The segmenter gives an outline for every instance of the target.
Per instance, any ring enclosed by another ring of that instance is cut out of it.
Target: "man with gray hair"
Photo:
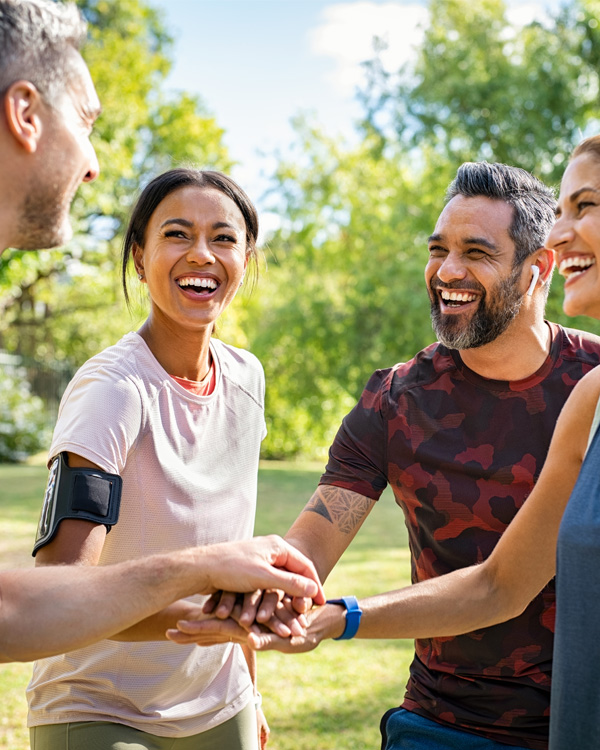
[[[534,486],[544,463],[558,415],[576,383],[600,361],[600,338],[544,321],[544,309],[555,258],[544,245],[554,221],[556,204],[551,190],[522,169],[487,163],[463,163],[449,189],[445,206],[430,237],[425,278],[437,340],[410,360],[376,372],[370,379],[356,407],[345,417],[331,448],[328,465],[313,496],[285,537],[313,561],[324,580],[358,531],[389,482],[408,529],[413,584],[486,560]],[[404,699],[383,717],[381,725],[383,750],[421,750],[427,748],[498,750],[507,746],[540,750],[547,748],[555,597],[553,581],[519,615],[510,621],[454,637],[417,638]],[[307,651],[326,638],[404,638],[419,634],[403,620],[405,601],[388,592],[361,603],[350,595],[313,611],[306,637],[285,639],[258,633],[250,639],[254,648]],[[207,639],[219,626],[202,623],[183,627],[191,640]],[[268,623],[273,604],[269,596],[259,609],[257,620]],[[244,639],[233,622],[221,625],[221,635]],[[170,633],[171,639],[185,643],[185,635]]]
[[[0,240],[0,254],[9,247],[27,250],[60,246],[72,236],[68,210],[80,182],[93,181],[99,169],[90,134],[101,104],[78,47],[85,37],[86,25],[75,5],[42,0],[0,0]],[[200,547],[99,568],[72,567],[25,569],[0,572],[0,661],[31,660],[85,646],[123,630],[182,597],[228,588],[242,592],[278,585],[296,595],[314,595],[324,600],[313,565],[300,553],[275,535],[241,542]]]

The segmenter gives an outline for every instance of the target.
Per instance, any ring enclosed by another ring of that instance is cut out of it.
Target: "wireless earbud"
[[[528,296],[532,296],[534,290],[538,280],[540,272],[539,268],[536,264],[531,266],[532,275],[532,279],[529,287],[527,293]]]

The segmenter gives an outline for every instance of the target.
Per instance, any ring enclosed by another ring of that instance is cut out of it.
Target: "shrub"
[[[42,399],[32,394],[31,389],[23,368],[0,369],[0,462],[18,462],[48,446],[50,435],[47,414]]]

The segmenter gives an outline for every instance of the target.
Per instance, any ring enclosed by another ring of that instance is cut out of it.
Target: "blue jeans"
[[[387,712],[382,719],[381,724],[382,743],[381,750],[527,750],[499,742],[481,736],[458,730],[425,718],[415,713],[399,708]]]

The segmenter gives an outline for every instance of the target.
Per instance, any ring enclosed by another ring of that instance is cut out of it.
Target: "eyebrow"
[[[192,228],[195,224],[191,221],[183,218],[169,218],[163,222],[159,227],[162,228],[169,225],[174,224],[180,225],[188,228]],[[212,229],[227,228],[233,231],[238,231],[235,226],[231,225],[226,222],[216,222],[212,225]]]
[[[587,192],[600,193],[600,189],[589,186],[584,186],[573,193],[569,198],[570,202],[574,202],[582,193]]]
[[[496,245],[487,239],[483,237],[468,237],[461,241],[467,245],[479,245],[487,248],[491,250],[497,249]],[[443,235],[439,234],[433,234],[428,238],[428,242],[443,241]]]
[[[568,197],[568,202],[573,203],[579,198],[582,193],[591,192],[596,194],[600,194],[600,189],[590,186],[584,186],[573,193]],[[556,206],[555,215],[558,219],[562,212],[560,206]]]
[[[176,224],[184,226],[189,228],[193,226],[193,223],[191,221],[181,218],[169,218],[163,222],[159,227],[162,228],[171,224]]]

